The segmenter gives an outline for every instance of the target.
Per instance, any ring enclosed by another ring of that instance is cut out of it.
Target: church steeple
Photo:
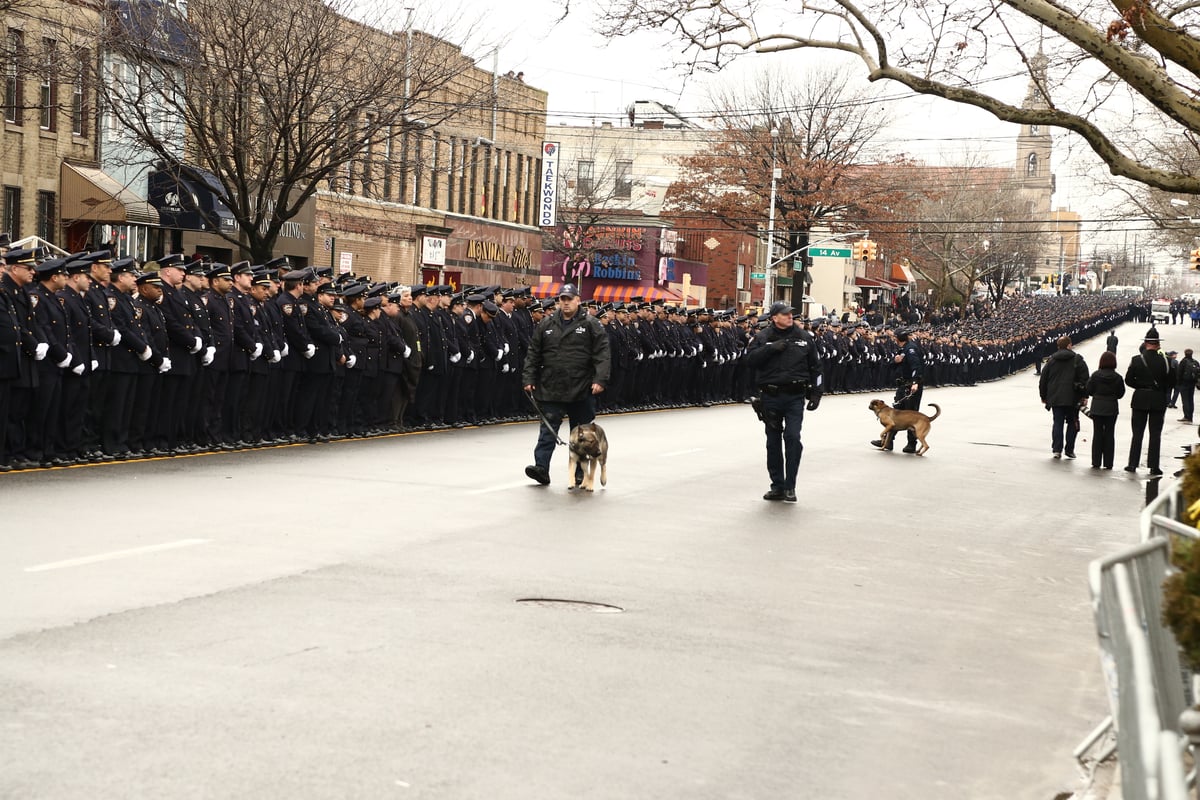
[[[1046,218],[1051,210],[1051,199],[1055,186],[1054,176],[1051,172],[1052,138],[1047,126],[1023,124],[1018,135],[1014,176],[1026,201],[1031,218]],[[1030,59],[1030,78],[1022,109],[1049,109],[1050,105],[1045,93],[1048,89],[1047,76],[1048,59],[1043,53],[1039,44],[1038,52]]]

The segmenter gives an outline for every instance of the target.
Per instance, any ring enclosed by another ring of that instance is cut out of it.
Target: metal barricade
[[[1108,684],[1122,773],[1122,790],[1125,800],[1172,800],[1186,796],[1186,783],[1178,779],[1183,765],[1168,769],[1162,767],[1166,760],[1180,761],[1181,738],[1177,732],[1179,714],[1189,705],[1177,645],[1171,632],[1161,624],[1162,584],[1169,566],[1169,539],[1158,532],[1167,529],[1153,512],[1144,518],[1150,540],[1089,564],[1089,580],[1104,674]],[[1169,751],[1163,751],[1167,741],[1172,742]],[[1156,510],[1165,511],[1167,507],[1161,503]]]

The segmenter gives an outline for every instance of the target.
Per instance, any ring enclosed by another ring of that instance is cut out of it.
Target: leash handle
[[[531,391],[526,390],[525,393],[542,423],[550,431],[554,434],[557,446],[567,446],[567,443],[562,440],[555,429],[551,426],[534,397]]]

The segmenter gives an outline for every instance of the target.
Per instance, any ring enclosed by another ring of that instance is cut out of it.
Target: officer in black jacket
[[[897,370],[896,383],[897,387],[892,406],[897,409],[919,410],[923,396],[924,378],[924,361],[920,348],[912,341],[908,331],[900,330],[894,335],[901,350],[892,358]],[[907,432],[908,441],[902,452],[912,454],[917,452],[917,439],[914,431],[910,429]],[[887,448],[882,448],[882,440],[875,440],[870,443],[874,447],[891,450],[895,440],[893,435],[889,440]]]
[[[769,308],[769,322],[750,342],[746,357],[748,367],[754,370],[761,404],[760,415],[764,423],[766,435],[767,466],[772,485],[763,499],[774,501],[796,502],[795,484],[802,453],[801,430],[807,397],[807,410],[817,410],[823,391],[822,373],[814,336],[793,322],[793,307],[783,302],[776,302]]]

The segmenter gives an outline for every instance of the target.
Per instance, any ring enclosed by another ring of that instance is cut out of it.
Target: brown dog
[[[572,427],[568,441],[569,458],[568,465],[569,470],[568,485],[573,489],[576,485],[576,477],[577,467],[582,464],[584,474],[582,488],[589,492],[594,491],[594,481],[597,464],[600,468],[600,479],[602,486],[606,486],[606,466],[608,451],[608,444],[605,432],[601,426],[593,422]]]
[[[940,407],[932,402],[928,404],[937,410],[933,417],[914,410],[894,409],[878,398],[869,402],[869,409],[876,414],[878,420],[884,427],[880,441],[882,449],[887,448],[894,434],[899,431],[912,430],[922,446],[915,454],[922,455],[929,449],[926,439],[933,420],[940,416]]]

